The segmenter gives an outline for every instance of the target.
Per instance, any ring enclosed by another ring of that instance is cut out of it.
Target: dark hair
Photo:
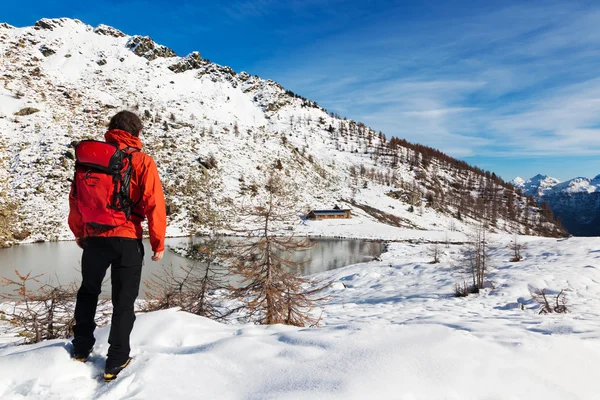
[[[143,127],[140,119],[135,113],[128,111],[121,111],[112,117],[109,124],[108,130],[112,130],[116,129],[125,131],[136,137],[138,136]]]

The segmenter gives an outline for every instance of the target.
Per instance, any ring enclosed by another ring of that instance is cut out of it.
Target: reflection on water
[[[66,283],[76,280],[80,280],[80,265],[81,251],[74,242],[49,242],[16,246],[11,248],[0,250],[0,276],[16,277],[14,270],[18,270],[21,274],[32,272],[32,275],[44,274],[42,283],[48,281]],[[301,270],[302,275],[309,275],[342,267],[348,265],[368,261],[380,255],[383,251],[383,243],[378,241],[318,238],[309,240],[315,245],[308,250],[296,253],[293,258],[294,261],[306,261]],[[170,251],[166,251],[163,260],[156,262],[151,261],[152,254],[148,240],[144,240],[146,253],[142,275],[142,281],[151,278],[152,273],[160,271],[164,265],[176,267],[188,263],[186,259]],[[200,242],[203,238],[171,238],[166,240],[167,247],[181,247]],[[0,292],[7,292],[8,288],[0,287]],[[107,274],[107,279],[110,275],[110,268]],[[144,290],[143,284],[140,293]]]
[[[339,239],[319,238],[317,239],[309,239],[309,243],[313,246],[306,250],[299,251],[292,255],[291,260],[300,264],[301,271],[296,271],[303,275],[310,275],[330,270],[357,263],[369,261],[378,256],[383,252],[383,242],[379,241],[360,240],[352,239]],[[182,243],[178,246],[182,247],[186,245],[197,244],[202,242],[202,238],[188,239],[187,243]],[[227,240],[234,243],[246,240],[241,238],[228,238]]]

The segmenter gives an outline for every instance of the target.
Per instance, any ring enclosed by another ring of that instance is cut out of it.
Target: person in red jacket
[[[121,111],[112,118],[105,136],[106,142],[116,144],[122,149],[133,149],[131,156],[132,171],[130,189],[130,197],[136,204],[130,218],[125,224],[109,230],[99,231],[83,223],[81,214],[78,208],[77,191],[73,184],[69,197],[70,211],[68,221],[78,246],[83,249],[81,265],[82,273],[82,283],[77,295],[73,343],[73,356],[80,361],[85,361],[91,352],[94,344],[95,315],[102,282],[109,266],[111,266],[111,277],[113,310],[111,328],[108,341],[110,345],[107,356],[105,371],[105,380],[112,380],[130,361],[130,336],[135,318],[134,311],[134,304],[139,291],[144,254],[144,248],[142,242],[142,219],[147,218],[151,245],[153,253],[152,260],[157,262],[163,257],[166,228],[166,210],[163,192],[157,168],[153,159],[148,155],[141,152],[142,143],[139,137],[142,131],[142,122],[136,114],[128,111]]]

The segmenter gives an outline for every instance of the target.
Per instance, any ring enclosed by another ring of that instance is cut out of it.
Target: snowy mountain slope
[[[556,179],[541,175],[536,176],[527,181],[517,178],[512,183],[527,195],[531,195],[539,201],[544,201],[548,203],[555,215],[560,217],[564,226],[571,234],[579,236],[600,236],[600,175],[593,178],[578,177],[561,183]]]
[[[201,231],[193,222],[194,195],[182,195],[183,186],[193,191],[193,178],[204,173],[202,165],[212,156],[219,167],[211,171],[225,183],[222,198],[239,199],[242,191],[270,167],[277,166],[288,176],[301,200],[302,211],[368,202],[370,213],[358,213],[358,219],[419,229],[446,229],[451,219],[456,229],[463,229],[470,223],[486,221],[496,229],[560,236],[560,231],[538,208],[526,206],[526,201],[497,177],[430,149],[393,138],[389,140],[360,123],[329,114],[315,103],[287,91],[277,83],[211,63],[196,53],[183,57],[145,37],[131,36],[104,25],[93,28],[75,19],[43,19],[33,27],[22,28],[0,25],[0,154],[0,174],[9,177],[0,196],[8,225],[0,235],[13,241],[59,240],[72,238],[66,224],[68,188],[73,166],[73,145],[81,139],[102,139],[108,119],[117,111],[124,108],[134,110],[143,117],[145,128],[142,137],[146,151],[157,160],[169,207],[169,235],[182,235]],[[300,219],[289,222],[292,229]]]
[[[544,195],[547,191],[551,190],[561,182],[554,178],[544,175],[539,174],[527,180],[525,180],[519,177],[515,178],[512,182],[514,186],[520,188],[527,195],[538,197]]]
[[[453,298],[454,283],[470,278],[457,268],[460,246],[443,247],[441,264],[429,264],[428,245],[393,243],[380,261],[359,264],[317,275],[321,279],[334,282],[328,290],[331,300],[318,311],[323,317],[321,328],[300,328],[284,326],[227,325],[173,310],[139,315],[132,333],[132,363],[117,380],[107,386],[100,378],[104,365],[109,327],[97,330],[97,343],[90,362],[83,364],[69,360],[67,340],[56,340],[28,346],[6,346],[0,349],[0,396],[4,399],[104,399],[127,398],[160,399],[168,398],[253,399],[477,399],[586,400],[596,398],[600,385],[596,375],[600,365],[600,288],[599,239],[577,238],[561,240],[520,237],[528,246],[522,262],[510,263],[511,252],[507,248],[510,236],[494,235],[490,261],[494,268],[489,278],[495,287],[465,298]],[[569,314],[540,315],[537,303],[531,298],[530,287],[545,288],[554,293],[566,288]]]
[[[538,174],[534,177],[527,180],[517,177],[511,182],[514,186],[521,189],[526,195],[530,195],[536,197],[540,197],[546,195],[554,195],[563,193],[567,194],[584,193],[592,193],[600,191],[600,175],[593,178],[578,177],[561,183],[559,180],[545,175]]]
[[[565,182],[557,184],[550,190],[548,194],[555,194],[566,193],[570,194],[581,193],[594,193],[600,191],[600,176],[597,176],[591,179],[589,178],[581,177],[575,178]]]

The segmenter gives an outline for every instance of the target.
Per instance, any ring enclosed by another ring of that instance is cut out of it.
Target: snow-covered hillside
[[[224,182],[222,197],[235,200],[265,169],[275,166],[288,176],[301,200],[302,212],[339,205],[354,208],[357,220],[417,229],[460,230],[472,223],[486,221],[498,230],[557,235],[562,234],[546,216],[493,174],[469,166],[433,150],[393,138],[389,139],[360,123],[329,114],[315,103],[287,91],[277,83],[211,63],[196,52],[183,58],[146,37],[130,36],[103,24],[95,28],[70,18],[37,21],[34,27],[18,28],[0,23],[0,168],[1,184],[0,243],[9,242],[70,239],[66,222],[67,196],[73,171],[73,145],[81,139],[101,139],[109,119],[118,109],[131,109],[143,117],[145,128],[142,137],[146,151],[157,160],[169,208],[169,236],[196,233],[201,228],[193,224],[194,178],[202,174],[208,160],[215,159],[217,167],[209,171]]]
[[[597,176],[591,179],[589,178],[581,177],[575,178],[565,182],[555,185],[552,189],[548,194],[569,193],[569,194],[582,193],[592,193],[600,191],[600,176]]]
[[[518,177],[512,182],[515,186],[523,190],[524,194],[532,196],[538,200],[547,202],[556,216],[560,217],[563,224],[571,234],[583,236],[600,236],[600,175],[593,178],[579,177],[561,183],[559,180],[543,175],[538,175],[526,181]]]
[[[84,364],[70,360],[67,340],[55,340],[27,346],[6,346],[0,349],[0,397],[4,399],[198,399],[468,399],[587,400],[597,398],[600,388],[597,372],[600,368],[600,268],[599,257],[600,239],[576,238],[561,240],[525,237],[519,239],[529,245],[520,263],[510,263],[509,236],[494,236],[490,261],[493,268],[489,278],[494,287],[465,298],[453,298],[454,284],[470,277],[459,270],[460,246],[442,247],[441,264],[429,264],[428,245],[393,243],[380,260],[335,270],[316,276],[333,283],[327,292],[332,298],[315,313],[322,313],[322,328],[300,328],[284,326],[227,325],[173,310],[138,315],[132,335],[132,363],[113,383],[105,384],[101,379],[107,347],[108,326],[98,330],[96,347],[89,362]],[[554,293],[566,289],[569,313],[542,315],[529,290],[534,287]]]

